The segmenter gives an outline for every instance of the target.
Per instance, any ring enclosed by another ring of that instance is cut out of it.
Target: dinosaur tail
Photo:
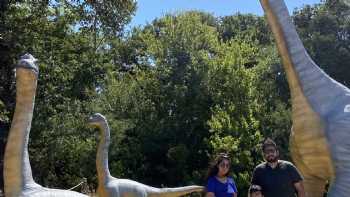
[[[170,188],[166,188],[156,189],[150,192],[149,193],[149,197],[174,197],[183,196],[187,194],[189,194],[193,192],[202,192],[204,191],[204,187],[202,186],[184,186],[186,187]]]

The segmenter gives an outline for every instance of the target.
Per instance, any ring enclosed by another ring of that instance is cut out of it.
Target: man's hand
[[[294,183],[294,186],[297,192],[297,196],[300,197],[304,197],[306,196],[303,184],[303,182],[301,181]]]

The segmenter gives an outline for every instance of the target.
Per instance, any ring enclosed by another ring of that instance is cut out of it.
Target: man
[[[259,185],[261,186],[264,197],[305,197],[305,193],[303,183],[303,179],[299,172],[293,164],[287,161],[279,160],[279,151],[277,150],[277,146],[274,141],[268,138],[264,142],[262,146],[263,155],[266,162],[261,164],[256,167],[253,173],[252,181],[252,185]]]

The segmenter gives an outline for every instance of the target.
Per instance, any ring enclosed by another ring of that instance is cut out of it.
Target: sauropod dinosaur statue
[[[328,76],[325,72],[320,69],[309,56],[301,41],[289,15],[287,8],[283,0],[260,0],[275,38],[280,55],[286,72],[291,94],[292,102],[292,118],[293,124],[290,141],[291,152],[293,159],[305,178],[305,187],[308,197],[319,197],[323,196],[323,192],[327,181],[332,182],[327,196],[334,197],[348,197],[350,194],[350,90],[346,87]]]
[[[22,56],[16,67],[16,105],[7,143],[4,158],[4,188],[6,197],[76,197],[86,197],[88,196],[76,192],[54,189],[50,189],[42,187],[33,180],[28,151],[28,143],[33,113],[35,96],[37,84],[38,72],[38,66],[35,64],[36,60],[32,55],[27,54]]]
[[[137,182],[132,180],[115,178],[111,176],[109,171],[108,164],[108,150],[110,142],[110,131],[108,123],[106,119],[102,114],[96,113],[89,118],[88,123],[91,127],[96,127],[101,131],[100,140],[98,146],[97,154],[96,159],[96,163],[98,178],[98,187],[97,192],[99,197],[165,197],[175,197],[180,196],[194,192],[201,192],[204,188],[201,186],[190,186],[174,188],[157,188],[148,186]]]

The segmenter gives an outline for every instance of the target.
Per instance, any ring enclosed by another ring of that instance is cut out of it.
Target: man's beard
[[[270,156],[266,158],[266,161],[270,163],[273,163],[278,161],[278,157],[276,156]]]

